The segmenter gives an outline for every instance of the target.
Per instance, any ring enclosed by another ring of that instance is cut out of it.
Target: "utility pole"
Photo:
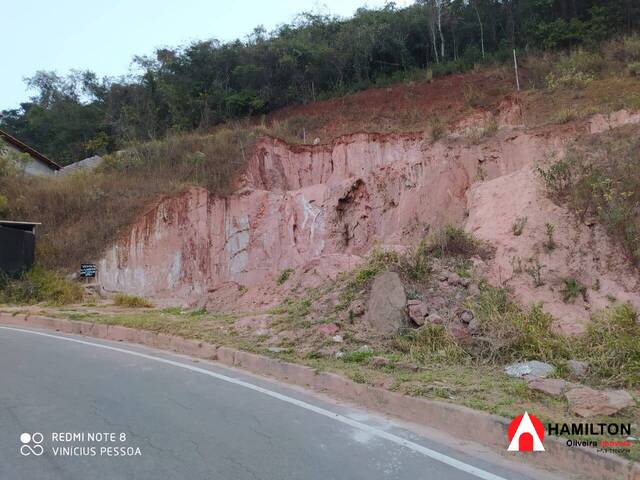
[[[516,50],[514,48],[513,50],[513,54],[515,73],[517,89],[518,93],[520,90],[519,78],[518,73],[518,67],[516,54]]]

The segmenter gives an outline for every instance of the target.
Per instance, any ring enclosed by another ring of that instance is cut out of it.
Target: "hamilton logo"
[[[508,451],[545,451],[542,442],[544,438],[544,426],[536,417],[525,412],[524,414],[517,417],[512,421],[508,428],[508,436],[510,443],[508,447]]]

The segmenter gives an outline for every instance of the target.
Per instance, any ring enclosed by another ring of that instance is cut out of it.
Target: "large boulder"
[[[623,390],[607,390],[601,391],[586,387],[578,387],[570,390],[565,393],[569,406],[571,412],[581,417],[590,417],[600,415],[612,415],[625,408],[634,405],[634,401],[630,394]]]
[[[406,295],[404,287],[397,273],[393,272],[384,272],[377,275],[373,281],[367,307],[366,319],[370,325],[382,334],[388,334],[395,333],[400,327],[407,325],[405,305],[406,307]]]

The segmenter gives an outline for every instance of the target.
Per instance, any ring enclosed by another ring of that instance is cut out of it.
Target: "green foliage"
[[[586,334],[578,343],[578,355],[590,362],[590,372],[594,380],[612,386],[640,387],[640,326],[637,313],[630,304],[621,304],[609,310],[595,315],[588,327]]]
[[[545,231],[547,238],[543,244],[544,249],[548,252],[553,251],[557,246],[553,236],[554,234],[555,226],[549,223],[545,223]]]
[[[544,281],[542,277],[542,271],[545,266],[541,264],[537,256],[529,259],[525,268],[525,272],[531,277],[536,288],[544,285]]]
[[[573,303],[578,296],[582,296],[586,302],[587,291],[587,287],[571,276],[570,278],[563,279],[564,287],[561,292],[563,296],[563,301],[566,303]]]
[[[352,363],[366,363],[375,353],[371,351],[361,351],[357,350],[357,351],[346,352],[341,358],[343,362]]]
[[[570,191],[573,185],[572,165],[570,160],[565,158],[555,161],[546,167],[538,167],[537,169],[538,173],[542,180],[546,190],[554,199],[562,199],[566,197]]]
[[[114,305],[125,307],[134,308],[152,308],[153,304],[147,299],[143,297],[121,293],[119,293],[114,296],[113,301]]]
[[[492,253],[492,249],[487,245],[472,236],[459,227],[449,225],[430,236],[427,241],[422,247],[427,253],[437,257],[464,257],[468,258],[472,256],[477,255],[483,258],[488,258]]]
[[[282,285],[289,279],[290,275],[294,272],[294,268],[288,268],[280,272],[280,273],[277,278],[276,281],[278,285]]]
[[[463,2],[447,0],[441,3],[441,35],[433,31],[435,23],[433,3],[421,1],[403,8],[391,2],[377,9],[359,8],[351,19],[311,13],[300,13],[292,23],[280,25],[270,33],[259,27],[244,40],[221,42],[215,40],[199,41],[172,48],[159,48],[150,56],[133,58],[140,75],[134,79],[99,78],[90,71],[74,72],[66,76],[40,70],[26,81],[35,96],[19,108],[2,112],[0,126],[63,164],[92,155],[116,151],[132,141],[153,140],[172,133],[206,129],[223,122],[248,115],[268,113],[282,107],[404,81],[431,80],[435,77],[474,69],[477,64],[508,61],[513,47],[521,49],[560,49],[581,47],[567,64],[561,64],[548,78],[549,87],[582,86],[593,78],[595,62],[586,49],[617,33],[629,32],[640,27],[640,6],[635,2],[581,0],[559,7],[553,2],[540,0]],[[609,59],[626,63],[639,61],[637,36],[615,41],[609,50]],[[465,101],[470,106],[480,106],[483,95],[470,84],[465,89]]]
[[[551,361],[568,357],[569,352],[566,339],[552,330],[552,317],[544,312],[541,305],[535,305],[526,310],[521,308],[509,298],[508,292],[504,289],[492,287],[488,285],[482,285],[478,296],[467,305],[473,312],[479,322],[481,334],[474,348],[474,356],[489,361],[508,362],[512,361],[537,359],[543,361]],[[491,341],[481,341],[482,337]]]
[[[0,302],[22,304],[32,304],[46,302],[55,305],[63,305],[80,302],[83,297],[83,289],[78,283],[67,280],[58,272],[37,266],[26,272],[18,279],[0,278]]]
[[[458,344],[454,338],[449,335],[443,325],[434,325],[428,324],[416,330],[410,330],[404,335],[400,335],[394,339],[394,346],[399,350],[409,355],[412,360],[419,364],[427,364],[432,362],[453,363],[464,362],[470,358],[467,352]]]
[[[623,127],[581,141],[570,148],[565,158],[554,162],[547,167],[539,169],[539,174],[549,195],[556,200],[565,202],[583,219],[587,217],[594,218],[601,223],[612,237],[621,243],[634,263],[640,263],[640,174],[637,167],[639,161],[640,141],[637,127]]]

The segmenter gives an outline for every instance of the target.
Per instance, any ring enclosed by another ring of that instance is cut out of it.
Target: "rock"
[[[529,378],[534,377],[541,378],[545,378],[555,372],[555,367],[549,364],[535,360],[532,361],[518,362],[508,365],[504,370],[507,375],[520,378],[528,377]]]
[[[357,317],[362,316],[365,312],[365,306],[363,301],[361,300],[356,300],[351,303],[349,307],[349,311],[352,315]]]
[[[376,367],[387,366],[391,364],[390,360],[384,357],[379,356],[375,356],[371,358],[369,362],[372,366]]]
[[[371,347],[367,345],[363,345],[356,350],[359,352],[368,353],[372,351]]]
[[[254,335],[259,336],[264,336],[269,335],[270,331],[269,329],[265,328],[257,328],[253,333]]]
[[[469,323],[467,327],[471,335],[479,335],[482,331],[479,320],[477,318],[473,318]]]
[[[339,328],[336,324],[332,323],[328,324],[325,324],[318,326],[317,331],[322,334],[329,336],[332,336],[337,334],[339,330]]]
[[[396,368],[404,370],[407,370],[415,372],[419,371],[420,367],[417,364],[411,363],[398,362],[397,364],[396,362]]]
[[[460,277],[458,281],[458,285],[463,286],[461,287],[468,288],[471,284],[471,279],[470,279],[466,277]]]
[[[536,390],[555,397],[561,396],[563,392],[567,389],[568,383],[564,380],[560,379],[538,378],[532,378],[528,383],[528,387],[534,390]]]
[[[278,347],[268,347],[267,350],[273,353],[281,353],[287,351],[287,349],[286,348]]]
[[[581,417],[590,417],[600,415],[612,415],[625,408],[634,405],[633,399],[629,393],[623,390],[608,390],[600,391],[587,387],[580,387],[571,389],[564,394],[569,403],[569,408],[571,412]]]
[[[444,320],[443,317],[436,312],[431,312],[426,319],[427,322],[431,324],[440,325],[444,324]]]
[[[459,318],[463,324],[469,324],[474,318],[474,314],[469,310],[463,310],[459,315]]]
[[[438,280],[442,282],[446,282],[448,280],[449,276],[448,272],[443,271],[437,276]]]
[[[460,277],[455,273],[450,273],[448,276],[448,283],[451,285],[458,285],[460,281]]]
[[[409,317],[415,324],[419,326],[424,325],[425,321],[425,317],[429,314],[428,306],[420,300],[410,300],[407,305],[408,305],[408,313]]]
[[[335,358],[339,359],[343,357],[344,356],[344,352],[340,351],[339,351],[335,353]]]
[[[336,343],[342,343],[343,341],[343,337],[340,335],[336,335],[332,337],[332,340]]]
[[[475,284],[471,284],[468,289],[468,291],[469,295],[476,296],[480,294],[480,290],[478,286]]]
[[[586,375],[589,368],[589,364],[587,362],[575,360],[571,360],[567,361],[567,367],[573,376],[580,378],[584,377]]]
[[[448,326],[447,330],[450,335],[457,340],[464,340],[468,338],[470,334],[468,330],[464,325],[458,323],[454,323]]]
[[[374,278],[367,307],[366,319],[370,325],[381,333],[386,334],[391,334],[395,332],[400,328],[406,325],[406,315],[405,311],[406,299],[405,291],[399,276],[394,272],[384,272],[379,274]]]

